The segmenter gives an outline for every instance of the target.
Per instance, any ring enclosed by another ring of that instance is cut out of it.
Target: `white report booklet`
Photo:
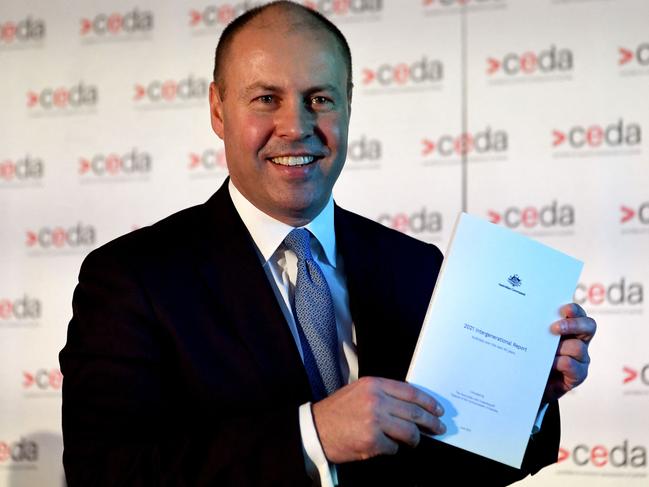
[[[433,436],[438,440],[520,469],[560,338],[550,332],[550,325],[560,319],[559,306],[571,302],[583,265],[580,261],[529,238],[464,212],[458,219],[427,312],[406,380],[428,392],[439,401],[445,410],[442,420],[447,428],[446,434]]]

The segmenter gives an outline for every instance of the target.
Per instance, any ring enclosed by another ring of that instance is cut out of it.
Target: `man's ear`
[[[212,82],[209,89],[209,93],[210,115],[212,128],[219,138],[223,140],[224,136],[223,107],[223,103],[219,93],[219,91],[214,82]]]

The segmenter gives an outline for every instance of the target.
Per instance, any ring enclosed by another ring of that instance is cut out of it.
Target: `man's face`
[[[347,88],[347,73],[344,61],[331,34],[326,31],[287,26],[287,19],[280,18],[258,27],[254,20],[234,37],[225,62],[225,92],[222,100],[218,89],[212,84],[210,91],[212,125],[218,136],[224,140],[227,162],[232,182],[245,197],[266,214],[291,225],[303,225],[315,217],[328,201],[332,188],[342,169],[346,155],[350,105]]]

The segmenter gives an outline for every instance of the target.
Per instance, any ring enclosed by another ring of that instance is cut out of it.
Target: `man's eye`
[[[324,96],[315,96],[311,99],[312,105],[317,106],[324,106],[332,104],[332,100]]]
[[[274,102],[274,96],[272,95],[262,95],[257,98],[257,100],[264,104],[269,104]]]

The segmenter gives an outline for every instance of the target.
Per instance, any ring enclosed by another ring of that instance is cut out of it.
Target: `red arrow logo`
[[[566,139],[566,135],[562,132],[557,130],[553,130],[552,135],[553,133],[553,144],[552,142],[553,147],[555,147],[562,144],[565,140]]]
[[[428,6],[434,3],[435,0],[423,0],[423,2],[422,2],[424,6]]]
[[[624,385],[625,384],[632,381],[637,377],[638,373],[636,370],[629,368],[631,367],[623,366],[623,371],[627,374],[623,381]]]
[[[134,100],[138,100],[145,96],[146,91],[144,86],[137,84],[139,85],[135,85],[135,93]]]
[[[28,107],[32,107],[36,105],[38,101],[39,97],[38,93],[31,91],[30,90],[27,94],[27,105]]]
[[[423,146],[424,146],[422,150],[422,155],[426,156],[427,155],[431,153],[435,150],[435,143],[432,141],[428,139],[423,139],[422,142]]]
[[[80,160],[79,158],[79,174],[85,174],[90,168],[90,161],[86,159],[81,158]]]
[[[31,231],[27,231],[27,240],[26,242],[27,246],[32,246],[36,244],[37,240],[37,234]]]
[[[634,53],[630,50],[623,48],[619,48],[619,51],[620,57],[618,62],[620,66],[621,65],[627,64],[629,62],[633,59]]]
[[[635,216],[635,212],[634,210],[623,205],[620,208],[622,212],[621,223],[625,223],[630,220]]]
[[[24,380],[23,385],[24,388],[28,388],[35,383],[34,377],[32,374],[23,371]]]
[[[488,65],[487,70],[487,74],[491,75],[492,74],[499,70],[501,64],[499,60],[492,58],[488,58],[487,61]]]
[[[364,84],[368,84],[372,82],[374,80],[375,76],[375,72],[369,69],[365,68],[363,70],[363,79],[362,83]]]
[[[569,451],[563,448],[559,448],[557,464],[565,460],[569,457]]]
[[[190,26],[195,26],[202,20],[202,16],[201,12],[195,10],[191,10],[190,13]]]
[[[189,168],[192,169],[196,168],[200,163],[200,156],[194,153],[189,153],[190,161]]]
[[[81,29],[80,34],[83,35],[87,34],[90,30],[92,26],[91,20],[84,18],[82,19],[81,20]]]
[[[494,211],[490,210],[488,210],[488,214],[490,222],[498,224],[501,220],[501,218],[500,214]]]

